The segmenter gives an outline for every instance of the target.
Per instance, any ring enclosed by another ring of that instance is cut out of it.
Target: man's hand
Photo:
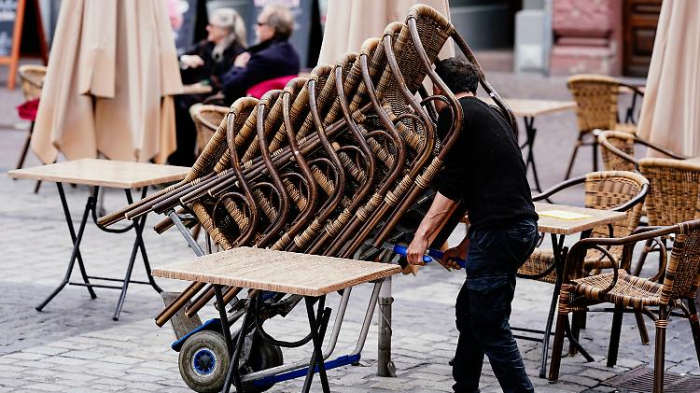
[[[408,247],[407,252],[407,257],[409,264],[414,265],[424,265],[423,258],[424,255],[428,246],[428,239],[420,236],[416,235],[413,239]]]
[[[243,52],[236,57],[234,61],[234,67],[242,67],[240,68],[246,67],[247,64],[251,56],[249,52]]]
[[[454,259],[461,259],[466,261],[468,247],[469,245],[469,240],[465,238],[465,241],[461,243],[457,246],[449,249],[444,252],[444,257],[440,260],[437,261],[448,270],[456,269],[460,271],[461,267]]]

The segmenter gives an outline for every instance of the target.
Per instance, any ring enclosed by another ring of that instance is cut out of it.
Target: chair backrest
[[[599,134],[597,138],[600,149],[605,171],[628,171],[633,172],[637,171],[637,167],[638,163],[634,159],[634,150],[635,136],[629,132],[617,131],[604,131]],[[616,149],[624,153],[626,157],[621,156]]]
[[[649,184],[648,180],[637,173],[622,171],[607,171],[603,172],[596,172],[586,175],[585,186],[585,207],[608,210],[616,208],[638,197],[643,199],[626,211],[627,216],[625,220],[618,221],[612,225],[613,230],[612,237],[628,236],[637,228],[641,215],[644,196],[640,195],[645,184]],[[592,237],[611,237],[609,227],[606,225],[598,227],[593,230]]]
[[[694,298],[700,282],[700,220],[693,220],[678,224],[678,230],[676,233],[670,260],[666,268],[661,295],[661,299],[662,303],[667,303],[670,299],[685,298]]]
[[[289,75],[266,80],[261,82],[249,88],[246,93],[249,96],[254,97],[259,99],[267,92],[271,90],[283,90],[289,81],[298,76],[296,75]]]
[[[190,109],[190,114],[195,125],[197,134],[196,145],[197,156],[199,156],[211,139],[225,117],[229,109],[227,107],[212,105],[207,105],[195,104]]]
[[[18,73],[20,77],[22,90],[27,101],[38,98],[40,97],[47,69],[47,66],[37,65],[23,65],[18,68]]]
[[[700,218],[700,212],[698,200],[700,193],[700,165],[681,160],[658,158],[646,158],[639,161],[640,173],[650,181],[650,191],[647,200],[647,214],[650,226],[664,226],[673,225],[681,222]]]
[[[614,79],[609,77],[596,75],[576,75],[569,78],[567,84],[577,104],[576,110],[579,127],[579,132],[586,133],[596,129],[608,130],[613,129],[618,121],[618,105],[619,83]]]

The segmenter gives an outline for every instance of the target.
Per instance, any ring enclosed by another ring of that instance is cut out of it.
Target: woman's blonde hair
[[[233,43],[243,48],[247,48],[246,30],[244,21],[237,11],[231,8],[220,8],[215,10],[209,18],[209,23],[214,26],[228,30],[228,35],[219,43],[214,47],[213,54],[214,59],[220,58],[224,51]]]

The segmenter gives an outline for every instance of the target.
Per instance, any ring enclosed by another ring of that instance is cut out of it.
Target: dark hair
[[[464,58],[453,57],[436,62],[436,66],[435,71],[453,93],[458,93],[467,92],[476,93],[479,81],[479,75],[475,66]]]

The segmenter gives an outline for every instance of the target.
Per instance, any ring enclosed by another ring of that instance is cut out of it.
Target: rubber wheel
[[[229,367],[230,357],[227,348],[225,339],[222,334],[211,330],[206,330],[195,333],[187,339],[183,345],[179,354],[179,369],[182,378],[189,387],[195,391],[201,393],[220,392],[225,382],[225,378]]]
[[[284,361],[282,352],[280,347],[272,344],[266,341],[260,336],[256,336],[249,359],[248,366],[248,370],[241,370],[242,374],[245,371],[250,372],[254,372],[282,365]],[[243,383],[243,390],[247,393],[258,393],[263,392],[271,388],[275,384],[263,385],[256,385],[251,381]]]

